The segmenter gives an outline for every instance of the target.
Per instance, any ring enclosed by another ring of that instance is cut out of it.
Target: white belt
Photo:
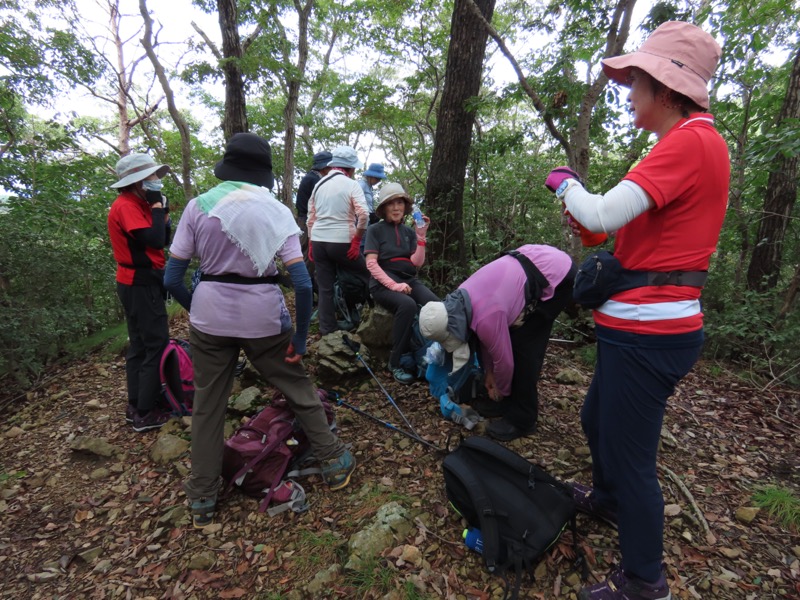
[[[690,300],[642,304],[631,304],[610,300],[596,309],[599,313],[616,318],[635,321],[655,321],[679,319],[695,316],[701,312],[700,300]]]

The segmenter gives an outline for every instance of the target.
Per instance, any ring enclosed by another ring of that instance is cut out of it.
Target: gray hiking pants
[[[209,335],[190,327],[190,340],[194,370],[195,393],[192,420],[191,474],[183,487],[190,501],[216,497],[220,489],[223,457],[225,415],[240,350],[243,349],[249,361],[264,379],[283,393],[308,438],[315,457],[321,461],[337,458],[345,452],[345,446],[330,430],[323,407],[302,363],[290,364],[284,361],[291,336],[291,330],[275,336],[250,339]]]

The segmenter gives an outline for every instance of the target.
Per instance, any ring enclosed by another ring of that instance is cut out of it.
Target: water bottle
[[[413,206],[412,217],[415,223],[416,227],[421,228],[425,226],[425,224],[422,213],[418,206],[416,204]]]
[[[469,528],[464,530],[462,535],[465,545],[472,550],[478,553],[482,553],[483,549],[483,541],[481,531],[476,528]]]
[[[440,366],[444,365],[445,357],[445,353],[443,348],[440,343],[434,342],[426,349],[425,358],[425,363]]]

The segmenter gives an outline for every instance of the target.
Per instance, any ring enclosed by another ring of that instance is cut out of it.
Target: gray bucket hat
[[[331,151],[332,159],[328,165],[330,167],[354,168],[355,169],[362,168],[363,164],[359,159],[357,155],[356,150],[348,146],[338,146]]]
[[[155,172],[160,179],[170,171],[169,165],[158,165],[152,158],[146,154],[140,153],[134,153],[123,157],[116,163],[115,170],[117,177],[120,179],[109,187],[114,188],[122,188],[145,179]]]

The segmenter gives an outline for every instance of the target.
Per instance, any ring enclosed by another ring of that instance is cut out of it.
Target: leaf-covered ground
[[[501,581],[484,570],[479,555],[467,550],[460,541],[463,524],[447,504],[441,472],[442,455],[344,407],[336,408],[342,438],[353,446],[359,465],[348,488],[330,493],[316,475],[303,480],[311,504],[309,512],[268,517],[257,512],[257,501],[235,494],[221,505],[217,523],[203,532],[191,528],[182,510],[186,503],[180,486],[189,466],[187,454],[164,466],[153,462],[149,453],[161,432],[134,433],[124,422],[125,394],[124,358],[96,353],[52,372],[39,387],[4,407],[0,435],[0,597],[17,599],[192,598],[431,598],[482,599],[502,597]],[[762,511],[746,524],[753,492],[762,485],[777,485],[800,495],[797,390],[762,390],[701,363],[682,383],[667,408],[659,470],[667,504],[665,558],[674,597],[735,599],[800,598],[800,537]],[[553,343],[540,382],[541,414],[538,434],[508,446],[561,478],[590,482],[588,455],[578,418],[583,393],[592,373],[573,358],[571,347]],[[305,587],[318,572],[346,561],[349,536],[369,524],[380,506],[395,500],[414,514],[415,530],[359,571],[345,571],[317,592]],[[418,432],[437,447],[455,443],[466,430],[441,418],[437,405],[422,383],[402,387],[375,365],[376,374]],[[579,585],[567,534],[537,567],[535,581],[524,579],[520,597],[574,599]],[[580,516],[579,542],[598,578],[618,556],[614,529]],[[394,424],[403,422],[365,370],[360,380],[334,383],[352,404]],[[69,449],[75,436],[103,438],[121,451],[110,458],[84,455]],[[557,374],[567,368],[580,369],[583,383],[558,384]],[[167,429],[188,438],[186,425],[175,421]],[[185,323],[177,323],[173,335],[185,334]]]

